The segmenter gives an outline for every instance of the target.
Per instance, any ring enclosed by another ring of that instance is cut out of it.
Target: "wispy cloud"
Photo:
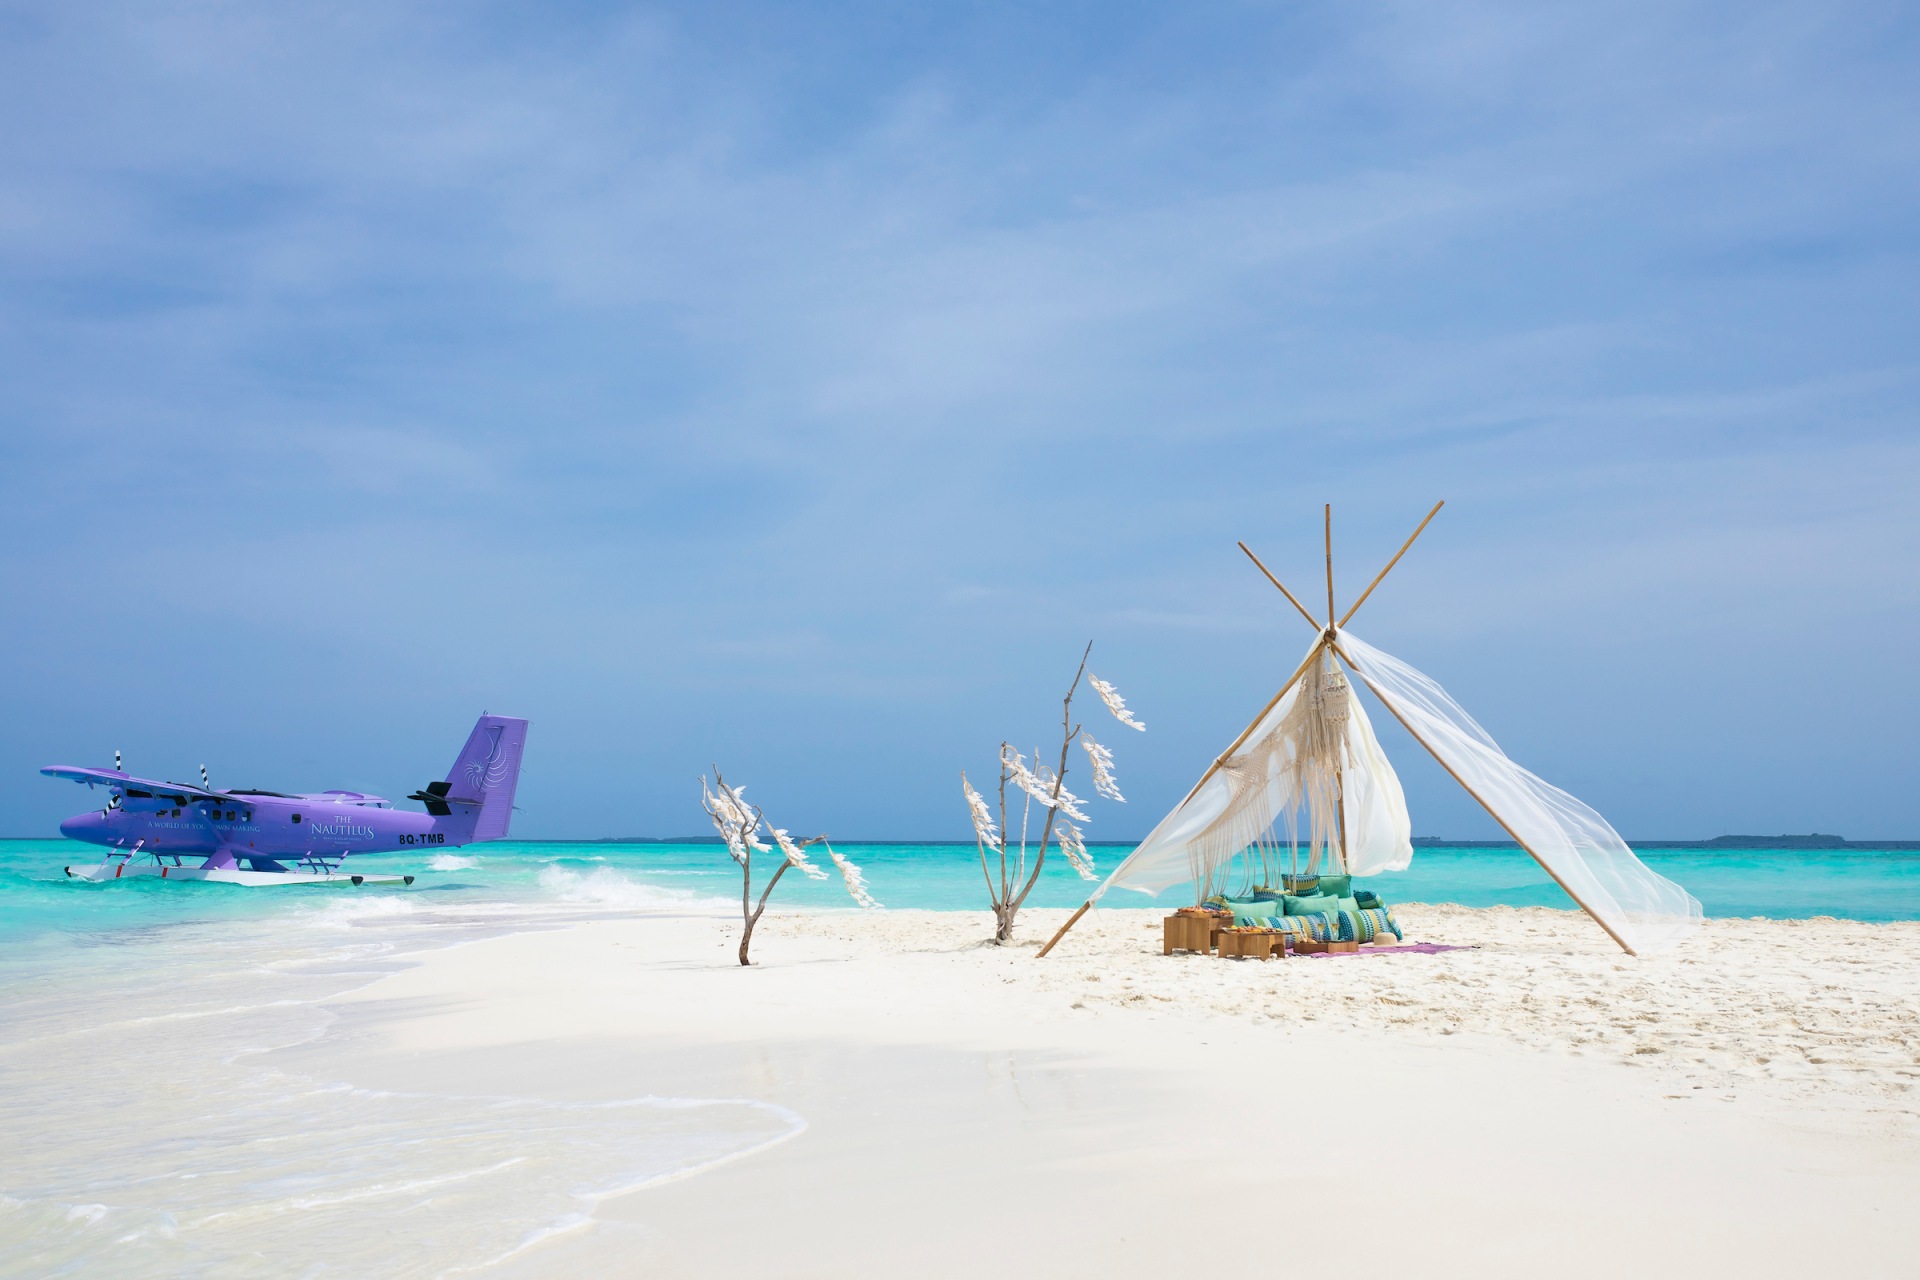
[[[353,760],[396,697],[449,717],[476,697],[570,727],[587,772],[554,773],[546,812],[570,813],[563,787],[618,772],[624,787],[582,786],[576,829],[674,827],[685,766],[633,783],[611,699],[645,709],[651,742],[701,747],[714,721],[753,726],[809,787],[779,810],[840,831],[848,805],[891,832],[949,821],[952,750],[1050,697],[1055,654],[1094,638],[1156,717],[1128,790],[1143,824],[1295,653],[1296,622],[1231,547],[1248,537],[1289,581],[1315,582],[1319,503],[1336,502],[1341,593],[1356,590],[1436,496],[1450,508],[1366,615],[1366,633],[1488,683],[1594,645],[1660,616],[1671,656],[1756,682],[1846,606],[1889,634],[1910,627],[1916,410],[1916,35],[1895,12],[1719,4],[1588,9],[1471,2],[1425,6],[1133,6],[1100,15],[997,4],[889,15],[675,4],[511,13],[400,4],[14,6],[0,48],[0,306],[0,524],[18,606],[0,651],[16,668],[61,670],[56,702],[15,693],[16,778],[60,731],[99,737],[122,714],[91,675],[127,662],[215,677],[226,665],[318,721],[331,754]],[[1917,691],[1903,686],[1843,734],[1809,712],[1790,728],[1836,762],[1867,740],[1893,759]],[[815,731],[877,757],[887,813],[812,767]],[[57,800],[0,782],[0,819],[34,830]],[[1833,822],[1858,835],[1912,823],[1892,800]],[[206,579],[119,571],[129,545]],[[1732,735],[1779,731],[1760,711],[1713,705]]]

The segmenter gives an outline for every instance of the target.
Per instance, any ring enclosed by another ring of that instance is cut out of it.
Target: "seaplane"
[[[384,797],[346,790],[294,794],[249,788],[216,790],[203,764],[200,786],[138,778],[122,771],[119,751],[112,770],[58,765],[42,768],[43,774],[108,791],[105,808],[71,817],[59,826],[63,836],[107,848],[99,865],[65,867],[67,876],[96,882],[142,876],[246,885],[411,885],[414,875],[353,874],[343,868],[349,856],[457,847],[507,837],[528,723],[522,719],[482,714],[445,779],[432,782],[405,798],[422,803],[425,813],[394,809]]]

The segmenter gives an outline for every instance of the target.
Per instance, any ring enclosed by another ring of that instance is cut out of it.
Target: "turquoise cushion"
[[[1364,890],[1356,890],[1353,895],[1359,906],[1363,909],[1379,909],[1385,905],[1375,892]]]
[[[1285,915],[1298,915],[1323,914],[1336,910],[1337,900],[1326,896],[1297,897],[1289,895],[1284,900]]]
[[[1324,875],[1319,878],[1315,893],[1338,897],[1350,896],[1352,877],[1348,875]]]
[[[1270,889],[1256,889],[1252,895],[1252,901],[1278,901],[1284,896],[1281,891]]]
[[[1264,925],[1273,918],[1281,914],[1281,903],[1274,901],[1234,903],[1232,907],[1237,925]]]
[[[1342,897],[1337,900],[1336,909],[1347,912],[1357,912],[1361,909],[1356,899],[1352,897]]]

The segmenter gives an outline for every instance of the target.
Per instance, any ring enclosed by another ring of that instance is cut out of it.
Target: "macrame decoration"
[[[1318,645],[1300,679],[1241,748],[1221,761],[1208,784],[1216,802],[1185,841],[1189,873],[1201,896],[1281,883],[1281,873],[1346,874],[1349,862],[1343,836],[1343,800],[1348,772],[1385,763],[1377,750],[1353,752],[1349,740],[1358,731],[1370,744],[1373,733],[1330,649]],[[1389,768],[1379,783],[1397,796],[1399,785]]]

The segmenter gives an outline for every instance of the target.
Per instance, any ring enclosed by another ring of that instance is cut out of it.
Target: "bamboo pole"
[[[1436,504],[1396,554],[1379,573],[1339,621],[1338,627],[1343,628],[1389,572],[1404,555],[1438,512],[1445,505],[1443,500]]]
[[[1094,904],[1094,899],[1090,899],[1076,910],[1073,914],[1038,953],[1036,958],[1044,958],[1061,939]]]
[[[1344,772],[1336,755],[1336,832],[1339,854],[1340,874],[1347,874],[1347,838],[1344,809]],[[1334,634],[1336,613],[1331,548],[1331,503],[1325,505],[1325,548],[1328,615],[1327,627],[1329,636]],[[1345,748],[1343,743],[1337,750]]]
[[[1276,588],[1287,598],[1316,631],[1324,631],[1324,627],[1272,573],[1243,542],[1236,543]]]
[[[1340,874],[1350,874],[1348,861],[1347,830],[1345,820],[1344,785],[1344,769],[1336,765],[1336,826],[1340,856]]]
[[[1175,808],[1174,813],[1188,803],[1246,740],[1285,695],[1293,688],[1309,669],[1311,664],[1321,656],[1326,643],[1324,640],[1313,648],[1289,679],[1239,736],[1218,756],[1202,777]],[[1044,958],[1096,901],[1090,897],[1065,923],[1037,954],[1036,958]]]
[[[1380,691],[1366,674],[1339,645],[1337,641],[1331,641],[1334,651],[1372,690],[1389,711],[1459,785],[1489,813],[1494,819],[1549,875],[1627,954],[1637,956],[1637,952],[1568,885],[1480,794],[1465,782],[1453,768]]]
[[[1328,608],[1327,629],[1334,629],[1336,612],[1335,608],[1331,548],[1331,503],[1325,505],[1325,552]]]

